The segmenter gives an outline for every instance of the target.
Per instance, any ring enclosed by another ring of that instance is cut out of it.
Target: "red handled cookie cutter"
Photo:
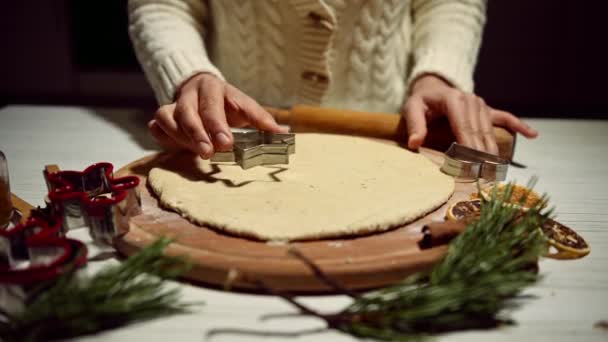
[[[51,223],[36,217],[30,219],[24,224],[17,225],[11,229],[0,231],[0,255],[3,259],[0,263],[0,278],[2,282],[21,285],[33,285],[56,278],[65,266],[69,265],[80,266],[86,263],[87,251],[86,246],[80,241],[63,237],[59,220]]]
[[[49,202],[47,208],[33,210],[31,218],[27,222],[5,230],[0,230],[0,285],[8,287],[14,286],[29,287],[57,277],[65,267],[77,267],[86,263],[87,249],[83,243],[65,236],[68,230],[76,228],[87,228],[94,241],[111,245],[114,238],[125,233],[121,228],[129,225],[116,221],[118,216],[125,220],[134,215],[141,213],[141,203],[137,188],[140,179],[134,176],[114,178],[112,164],[104,162],[89,166],[83,171],[65,171],[49,172],[49,168],[44,172],[49,190],[48,197]],[[114,215],[118,210],[122,215]]]
[[[121,213],[120,217],[127,218],[141,213],[141,203],[136,188],[139,183],[139,178],[135,176],[130,176],[119,178],[113,178],[113,165],[106,162],[90,165],[83,172],[73,171],[60,171],[52,173],[45,169],[45,174],[49,191],[48,197],[50,201],[52,214],[61,218],[63,234],[74,228],[88,227],[91,237],[97,242],[111,244],[113,239],[127,231],[120,231],[120,227],[128,227],[127,223],[123,225],[117,224],[115,210]]]

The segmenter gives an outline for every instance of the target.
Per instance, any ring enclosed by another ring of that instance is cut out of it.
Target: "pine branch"
[[[429,272],[416,274],[395,285],[355,297],[351,305],[342,311],[334,314],[323,314],[297,303],[290,294],[268,291],[287,300],[301,310],[302,314],[314,316],[325,321],[328,327],[356,336],[395,341],[412,341],[423,340],[434,333],[477,328],[488,328],[512,322],[500,315],[502,310],[517,307],[516,299],[522,299],[521,291],[538,280],[537,259],[547,251],[547,241],[539,228],[550,215],[551,211],[543,209],[548,200],[544,196],[535,207],[523,212],[517,207],[507,203],[512,191],[512,185],[508,185],[504,193],[499,198],[495,189],[490,200],[483,200],[479,219],[469,225],[465,231],[452,241],[444,259]],[[314,273],[321,273],[321,279],[328,279],[318,267],[313,267]],[[528,187],[533,187],[534,178]],[[527,198],[522,198],[521,203],[525,202]]]
[[[393,340],[414,340],[433,333],[474,328],[486,328],[509,322],[498,315],[504,309],[516,306],[515,300],[523,289],[538,280],[539,276],[533,270],[539,257],[547,250],[546,240],[539,228],[549,215],[550,211],[544,212],[540,205],[525,212],[505,203],[505,199],[510,198],[512,187],[508,186],[503,196],[499,198],[494,194],[491,199],[483,203],[479,220],[470,224],[465,231],[452,242],[444,259],[427,274],[420,274],[397,285],[367,294],[356,300],[342,312],[342,324],[337,329],[357,336]],[[547,203],[545,197],[541,203]]]
[[[0,336],[6,340],[42,340],[74,337],[149,319],[187,312],[191,304],[180,303],[178,288],[166,289],[164,281],[175,278],[187,271],[190,266],[184,259],[163,256],[163,250],[171,242],[166,239],[161,239],[128,259],[119,265],[107,267],[88,279],[77,276],[75,270],[71,270],[62,276],[47,290],[38,295],[27,307],[26,311],[17,316],[9,317],[7,322],[0,325]]]

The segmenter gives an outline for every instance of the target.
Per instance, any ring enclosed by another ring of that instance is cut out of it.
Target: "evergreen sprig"
[[[420,340],[429,335],[441,332],[475,328],[490,328],[510,321],[499,316],[504,309],[516,307],[523,289],[538,280],[537,259],[547,251],[547,241],[539,228],[550,215],[550,210],[546,210],[540,205],[525,211],[507,203],[514,188],[509,184],[502,195],[497,195],[496,189],[491,198],[483,201],[479,219],[468,226],[466,230],[451,242],[444,259],[429,272],[417,274],[408,278],[399,284],[354,297],[352,304],[342,311],[334,314],[322,314],[303,306],[290,297],[282,296],[299,308],[304,314],[318,317],[326,321],[329,327],[357,336],[388,340]],[[537,203],[548,203],[545,197]]]
[[[49,288],[42,291],[28,304],[24,312],[16,316],[6,314],[0,325],[0,335],[3,340],[33,341],[74,337],[149,319],[187,312],[191,304],[184,304],[179,301],[179,290],[175,288],[169,289],[165,288],[165,280],[175,278],[187,271],[190,266],[184,259],[164,256],[162,251],[171,242],[166,239],[161,239],[118,265],[108,266],[89,278],[77,275],[75,269],[67,271]]]

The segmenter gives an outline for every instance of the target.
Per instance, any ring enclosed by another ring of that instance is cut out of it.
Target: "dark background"
[[[524,116],[549,117],[597,117],[608,118],[608,98],[605,84],[608,73],[607,23],[608,0],[489,0],[488,19],[476,74],[476,92],[494,106],[510,110]],[[143,77],[131,48],[127,32],[126,0],[87,1],[83,0],[22,0],[6,2],[0,13],[0,37],[2,49],[0,56],[0,104],[19,103],[58,103],[121,106],[155,106],[151,91]]]

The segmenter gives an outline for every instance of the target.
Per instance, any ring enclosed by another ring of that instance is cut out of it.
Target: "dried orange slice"
[[[552,219],[547,219],[540,229],[547,238],[551,247],[546,257],[557,259],[574,259],[583,257],[590,253],[590,248],[586,241],[577,233],[572,229]],[[448,209],[446,213],[446,219],[452,221],[459,220],[472,221],[480,217],[481,205],[481,199],[474,199],[455,202]],[[527,210],[523,207],[522,211]]]
[[[573,259],[583,257],[590,253],[590,247],[584,239],[574,230],[552,219],[547,219],[540,229],[547,238],[549,243],[552,247],[546,257],[558,259]],[[479,217],[481,209],[481,201],[479,193],[473,193],[470,201],[460,201],[453,204],[447,209],[446,216],[446,220],[473,220]],[[546,203],[540,203],[545,200],[537,193],[532,190],[520,185],[513,185],[513,189],[510,198],[507,202],[514,205],[521,206],[521,210],[524,211],[539,204],[545,207]],[[493,191],[493,187],[489,187],[481,190],[481,196],[485,199],[489,199]],[[503,195],[506,185],[498,185],[497,190],[497,196]],[[526,196],[523,205],[521,202],[525,195]]]
[[[516,205],[520,205],[526,208],[531,208],[539,204],[546,205],[546,203],[541,203],[543,200],[541,196],[533,190],[521,185],[514,184],[512,187],[510,199],[506,199],[506,202]],[[492,186],[485,188],[481,190],[481,195],[484,199],[489,200],[492,195],[494,187]],[[497,186],[496,194],[499,198],[503,196],[505,191],[507,187],[504,183]],[[480,198],[479,193],[475,193],[471,195],[471,199]],[[525,198],[525,202],[521,204],[522,198]]]
[[[541,228],[543,232],[548,239],[551,246],[555,247],[557,253],[550,253],[545,256],[557,259],[567,259],[580,258],[590,253],[590,248],[586,241],[577,233],[572,229],[552,219],[547,219]]]
[[[465,220],[469,221],[479,217],[481,209],[481,199],[475,199],[473,200],[465,200],[456,202],[451,205],[448,209],[446,213],[446,219],[451,221],[460,220]]]

